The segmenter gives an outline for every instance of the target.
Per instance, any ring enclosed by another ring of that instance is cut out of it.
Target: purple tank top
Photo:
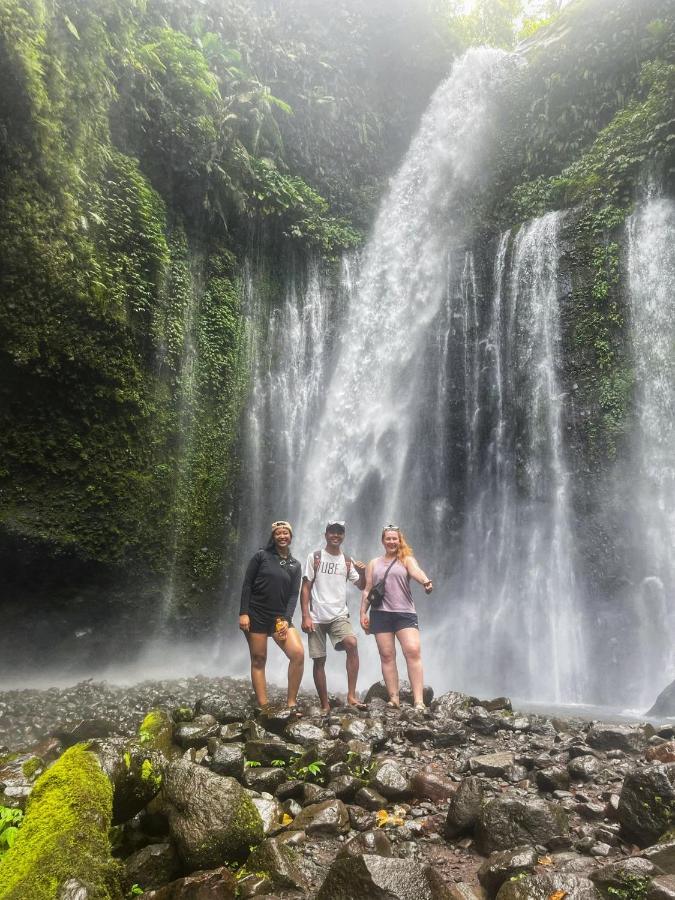
[[[404,564],[397,560],[387,574],[384,599],[380,610],[390,612],[400,612],[415,613],[415,608],[410,588],[410,578]],[[391,559],[379,558],[374,562],[372,578],[373,584],[378,583],[383,577],[391,561]]]

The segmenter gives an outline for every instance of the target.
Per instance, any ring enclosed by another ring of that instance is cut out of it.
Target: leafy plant
[[[0,857],[13,845],[24,818],[23,812],[19,809],[0,806]]]
[[[270,764],[274,767],[280,767],[278,768],[284,767],[287,765],[285,760],[281,759],[273,759]]]
[[[257,761],[251,760],[246,760],[244,766],[245,764],[245,768],[251,768],[260,767],[261,763]]]
[[[295,769],[294,773],[300,780],[306,780],[319,779],[322,774],[322,769],[327,764],[322,760],[316,760],[305,766],[302,766]]]

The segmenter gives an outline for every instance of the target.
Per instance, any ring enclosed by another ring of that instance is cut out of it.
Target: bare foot
[[[358,709],[363,710],[367,709],[367,704],[360,701],[355,697],[348,697],[347,699],[348,705]]]

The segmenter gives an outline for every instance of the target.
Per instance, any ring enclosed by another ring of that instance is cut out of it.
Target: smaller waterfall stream
[[[633,457],[634,485],[634,533],[639,542],[635,556],[637,561],[631,633],[627,641],[637,704],[643,707],[651,705],[658,691],[675,678],[675,254],[675,202],[662,198],[645,201],[629,220],[627,260],[632,339],[635,363],[638,430]]]

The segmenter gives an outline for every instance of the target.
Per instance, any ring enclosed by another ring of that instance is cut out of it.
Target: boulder
[[[158,751],[171,759],[176,754],[176,749],[173,743],[173,729],[172,718],[162,709],[154,708],[147,713],[139,727],[138,736],[139,741],[145,749]]]
[[[588,745],[597,750],[607,751],[612,750],[621,750],[625,752],[638,752],[646,746],[647,740],[643,729],[619,725],[603,725],[599,724],[592,727],[588,733],[586,740]]]
[[[454,796],[458,789],[458,784],[450,779],[440,774],[434,772],[427,769],[419,772],[414,775],[410,782],[410,788],[414,797],[422,799],[427,799],[437,802],[443,802]]]
[[[283,819],[284,811],[278,800],[268,796],[251,796],[252,802],[259,814],[263,824],[263,831],[266,836],[272,835],[283,828]]]
[[[299,863],[298,855],[292,847],[269,837],[251,852],[245,866],[245,871],[259,876],[263,875],[276,887],[300,890],[306,893],[309,887],[307,879]]]
[[[633,883],[646,882],[656,875],[663,874],[661,870],[650,861],[639,857],[630,857],[603,866],[590,874],[590,878],[603,894],[621,896],[620,891],[624,891]]]
[[[294,743],[306,747],[323,740],[327,737],[324,730],[308,721],[300,720],[292,723],[287,727],[286,732],[287,737]]]
[[[561,849],[568,837],[569,827],[567,813],[559,803],[536,798],[504,795],[491,800],[481,808],[476,831],[476,838],[479,851],[486,854],[499,850],[507,850],[523,845],[542,845],[552,849]]]
[[[333,795],[346,802],[350,802],[354,797],[360,788],[364,786],[364,782],[360,779],[351,775],[341,775],[330,781],[326,789],[332,791]]]
[[[302,755],[303,749],[300,745],[287,743],[278,738],[269,740],[261,739],[248,740],[245,744],[245,753],[247,760],[260,763],[264,766],[271,766],[274,761],[283,761],[287,766]]]
[[[334,798],[335,794],[331,789],[307,782],[303,786],[301,801],[302,805],[306,806]]]
[[[438,874],[432,868],[407,859],[396,859],[367,854],[334,860],[315,900],[409,900],[451,900],[452,895]]]
[[[247,767],[244,771],[243,781],[246,787],[252,790],[260,792],[267,792],[273,795],[280,785],[286,780],[287,776],[283,768],[271,767]]]
[[[124,862],[128,885],[138,884],[146,891],[156,889],[177,878],[181,873],[180,861],[174,846],[170,843],[149,844],[127,857]]]
[[[237,884],[233,875],[226,866],[209,871],[200,871],[186,877],[174,881],[158,889],[147,892],[142,895],[142,900],[235,900],[237,889]]]
[[[432,710],[437,718],[445,719],[455,719],[457,711],[466,711],[471,703],[471,698],[466,695],[459,692],[451,691],[436,698],[431,705]]]
[[[483,707],[490,712],[500,710],[512,711],[512,703],[510,699],[506,697],[500,697],[488,700],[479,700],[476,705]]]
[[[559,766],[553,766],[538,771],[535,776],[537,785],[541,791],[551,793],[557,790],[567,791],[570,786],[570,775],[568,770]]]
[[[675,900],[675,875],[670,874],[654,877],[646,892],[645,900]]]
[[[207,714],[215,718],[220,724],[237,723],[243,722],[249,719],[253,713],[253,705],[248,699],[230,694],[210,694],[199,699],[196,704],[195,709],[197,714]]]
[[[365,695],[364,702],[369,703],[374,699],[389,700],[389,695],[384,681],[381,680],[371,685]],[[403,680],[400,684],[399,698],[402,703],[412,704],[413,697],[409,682]],[[432,686],[425,685],[423,689],[423,699],[426,706],[428,706],[432,703],[434,694]]]
[[[338,853],[337,858],[351,857],[355,856],[372,854],[390,858],[392,854],[391,844],[385,833],[380,829],[375,829],[360,833],[345,843]]]
[[[568,773],[573,781],[591,781],[596,777],[601,768],[601,763],[595,756],[587,755],[583,755],[571,759],[567,766]]]
[[[428,724],[418,725],[414,724],[407,727],[404,733],[407,740],[412,743],[421,743],[425,741],[433,740],[436,734],[436,730]]]
[[[536,874],[516,881],[508,881],[503,884],[497,895],[497,900],[550,900],[554,898],[560,900],[602,900],[602,895],[589,879],[575,875],[559,873]]]
[[[675,839],[646,848],[643,852],[643,856],[652,862],[662,870],[665,874],[675,874]]]
[[[658,764],[631,773],[625,778],[619,799],[618,818],[624,835],[643,848],[655,843],[672,826],[675,819],[675,764]]]
[[[297,715],[294,709],[281,705],[269,706],[259,716],[261,726],[268,731],[278,735],[283,735],[289,725],[297,720]]]
[[[658,696],[654,704],[646,715],[650,716],[667,718],[671,717],[675,717],[675,681],[671,682]]]
[[[538,854],[532,846],[523,846],[511,850],[497,851],[491,854],[478,871],[478,879],[483,887],[491,897],[495,895],[501,886],[506,880],[525,873],[530,873],[537,864]]]
[[[375,827],[377,823],[377,819],[374,811],[369,811],[359,806],[351,805],[347,807],[348,811],[351,828],[357,831],[361,832],[369,830]]]
[[[648,748],[645,754],[645,758],[649,761],[656,761],[662,763],[666,763],[675,762],[675,741],[670,740]]]
[[[343,802],[337,799],[333,799],[305,807],[293,822],[295,830],[304,830],[308,835],[321,834],[345,834],[349,831],[350,821],[348,812]]]
[[[245,763],[244,746],[242,743],[230,743],[226,744],[220,744],[213,748],[209,766],[212,771],[220,775],[230,776],[239,780],[243,779]]]
[[[468,741],[468,731],[458,723],[450,721],[444,721],[435,731],[432,741],[435,747],[440,748],[456,747],[465,745]]]
[[[474,776],[468,776],[461,781],[457,790],[450,802],[444,831],[446,836],[451,839],[461,836],[471,831],[477,822],[482,808],[483,790],[480,780]]]
[[[188,870],[213,868],[224,861],[236,861],[245,859],[252,845],[259,843],[263,837],[263,825],[259,814],[248,794],[234,778],[217,775],[198,765],[181,760],[170,763],[167,767],[160,797],[163,810],[168,818],[170,831],[181,858]]]
[[[510,752],[500,752],[496,753],[488,754],[469,758],[469,767],[472,774],[483,774],[490,777],[504,778],[508,769],[514,764],[514,755]]]
[[[111,740],[92,742],[91,748],[96,754],[103,770],[109,778],[113,786],[113,824],[118,825],[127,821],[143,809],[158,793],[160,789],[166,760],[162,755],[135,742],[122,739],[109,739]]]
[[[184,750],[206,747],[210,738],[215,736],[219,733],[220,727],[218,723],[214,717],[210,715],[199,715],[189,722],[182,722],[177,724],[174,729],[174,741]]]
[[[367,810],[376,811],[384,808],[387,804],[387,799],[377,791],[369,786],[365,786],[358,790],[354,798],[353,802]]]
[[[220,741],[224,743],[233,742],[240,742],[244,741],[244,732],[243,727],[240,723],[236,722],[223,725],[220,729],[218,735]]]
[[[410,784],[408,779],[401,771],[399,767],[395,762],[389,761],[383,761],[370,776],[369,786],[386,798],[390,800],[399,800],[407,798],[411,795]]]

